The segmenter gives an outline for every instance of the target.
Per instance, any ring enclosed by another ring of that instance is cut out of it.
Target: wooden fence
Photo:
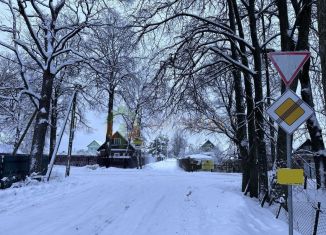
[[[2,153],[0,153],[0,188],[5,188],[10,187],[13,183],[24,179],[29,175],[30,171],[30,156],[26,154],[17,154],[16,156],[12,156],[12,154]],[[42,162],[42,170],[41,174],[45,174],[47,170],[47,166],[49,161],[47,156],[45,156]]]
[[[73,166],[80,166],[93,165],[98,163],[98,157],[95,155],[72,155],[71,158],[70,165]],[[67,155],[57,155],[55,163],[55,165],[66,165],[67,163]]]

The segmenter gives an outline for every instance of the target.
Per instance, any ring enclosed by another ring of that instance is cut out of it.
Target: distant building
[[[98,159],[98,164],[101,166],[107,166],[105,167],[111,166],[127,168],[128,167],[135,167],[137,166],[136,151],[133,145],[126,140],[119,132],[115,132],[112,137],[112,142],[111,147],[110,156],[107,156],[106,150],[108,143],[103,144],[96,150],[100,152],[100,156]]]
[[[200,150],[204,152],[208,152],[212,151],[215,147],[215,145],[209,140],[207,140],[200,148]]]
[[[316,178],[315,171],[316,171],[315,166],[314,158],[316,155],[316,154],[312,149],[312,143],[310,139],[307,139],[304,143],[299,146],[293,153],[293,155],[292,159],[295,160],[298,165],[303,168],[305,176],[307,176],[309,178]]]
[[[94,140],[88,145],[87,146],[87,151],[89,152],[96,153],[98,148],[101,146],[99,142],[95,140]]]
[[[133,157],[135,153],[135,149],[133,145],[126,140],[119,132],[115,132],[112,137],[113,138],[111,148],[111,158],[129,158]],[[105,154],[106,146],[104,146],[108,143],[104,143],[96,150],[99,151],[101,156],[104,156]]]

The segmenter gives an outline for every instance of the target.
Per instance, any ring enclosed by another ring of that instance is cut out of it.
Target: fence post
[[[282,203],[280,203],[280,205],[276,215],[276,219],[278,219],[282,206]]]
[[[317,233],[318,226],[319,216],[321,203],[319,202],[318,201],[317,206],[315,220],[314,226],[313,235],[316,235]]]
[[[0,177],[2,178],[3,177],[3,173],[4,169],[3,170],[4,161],[4,157],[5,159],[4,155],[1,156],[0,167]]]
[[[304,179],[304,189],[307,189],[307,176],[305,174]]]
[[[263,207],[266,201],[269,197],[269,193],[268,190],[265,194],[261,203],[261,207]]]
[[[4,156],[2,156],[4,155],[0,156],[1,157],[0,166],[0,179],[4,178],[3,177],[4,167]],[[2,180],[0,182],[0,189],[4,188]]]

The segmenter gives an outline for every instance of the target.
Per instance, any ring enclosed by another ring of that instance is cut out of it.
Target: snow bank
[[[179,167],[176,159],[168,159],[166,160],[157,162],[148,164],[144,166],[145,169],[161,171],[171,171],[169,172],[184,171]]]

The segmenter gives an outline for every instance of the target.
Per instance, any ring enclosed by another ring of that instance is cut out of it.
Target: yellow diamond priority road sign
[[[303,123],[314,113],[313,109],[296,95],[292,90],[288,90],[277,100],[267,109],[267,113],[283,130],[289,134],[291,134]]]

